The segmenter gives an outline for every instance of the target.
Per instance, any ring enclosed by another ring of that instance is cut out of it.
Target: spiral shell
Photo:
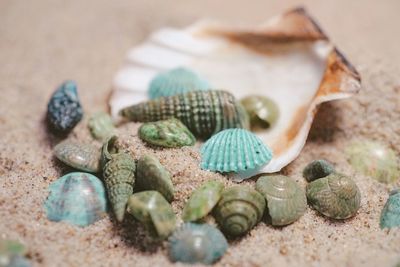
[[[266,204],[264,197],[260,193],[253,189],[245,186],[234,186],[224,190],[220,200],[215,208],[215,216],[216,220],[221,227],[223,232],[232,236],[239,236],[245,234],[255,226],[262,218]]]
[[[399,227],[400,225],[400,189],[392,190],[387,201],[381,213],[380,222],[380,227],[381,229],[388,228]]]
[[[267,97],[259,95],[251,95],[253,96],[248,96],[244,98],[240,101],[249,116],[250,124],[252,130],[255,131],[260,130],[264,130],[269,128],[276,124],[279,116],[279,109],[276,103],[271,99]]]
[[[132,194],[135,181],[135,163],[132,157],[128,154],[123,152],[119,152],[115,145],[117,138],[116,136],[112,136],[103,146],[102,152],[103,164],[103,175],[109,199],[113,209],[116,219],[120,222],[123,220],[127,202],[129,198]]]
[[[345,219],[354,216],[360,207],[360,203],[361,195],[358,187],[352,179],[342,174],[333,173],[326,177],[313,181],[307,185],[306,193],[308,201],[313,207],[325,216],[336,219]]]
[[[272,225],[281,226],[290,224],[299,219],[304,213],[306,211],[307,203],[305,192],[297,183],[290,178],[282,175],[276,175],[272,176],[263,176],[258,179],[256,185],[256,190],[262,194],[265,197],[267,205],[267,213]]]
[[[319,159],[321,160],[317,160],[313,161],[306,166],[303,171],[303,177],[309,182],[311,182],[317,179],[325,177],[335,172],[335,170],[332,164],[326,161],[327,160]]]
[[[216,228],[207,224],[184,223],[180,228],[176,229],[169,239],[169,243],[168,246],[170,259],[174,262],[194,263],[211,264],[221,258],[225,253],[228,247],[227,241],[223,234]]]
[[[92,135],[95,139],[102,140],[106,140],[111,136],[113,135],[115,129],[110,115],[104,112],[100,112],[93,114],[90,118],[88,122],[88,127]]]
[[[123,109],[119,112],[122,116],[136,122],[146,122],[162,120],[174,117],[180,120],[196,136],[202,138],[207,138],[216,133],[222,130],[230,128],[248,128],[248,118],[246,113],[240,103],[236,101],[233,95],[225,91],[217,91],[194,91],[169,97],[164,97],[146,102],[140,103]]]

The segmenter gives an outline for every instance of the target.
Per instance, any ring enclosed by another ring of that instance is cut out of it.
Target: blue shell
[[[66,81],[55,91],[50,100],[48,104],[47,117],[48,122],[51,127],[55,130],[62,133],[66,133],[73,129],[77,123],[82,119],[83,113],[81,105],[78,98],[77,89],[77,84],[73,81]]]
[[[387,228],[398,227],[400,226],[400,189],[396,189],[391,192],[387,201],[381,213],[380,224],[381,229]]]
[[[223,234],[216,228],[207,224],[184,223],[179,229],[177,229],[169,239],[169,256],[171,260],[175,262],[177,261],[187,263],[195,263],[212,264],[224,255],[228,247],[227,241]]]
[[[210,84],[204,79],[197,74],[188,69],[184,68],[176,68],[169,71],[158,74],[151,82],[149,86],[149,91],[148,91],[150,99],[154,99],[160,97],[171,96],[197,90],[206,90],[210,88]]]
[[[65,221],[74,225],[81,226],[86,226],[95,222],[105,216],[107,207],[107,202],[105,189],[101,181],[95,176],[91,174],[80,172],[72,172],[62,177],[50,184],[49,189],[50,193],[44,204],[44,206],[48,219],[52,221]]]

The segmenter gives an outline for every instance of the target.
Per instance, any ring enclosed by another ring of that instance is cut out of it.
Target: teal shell
[[[102,218],[106,215],[107,201],[105,190],[102,182],[95,176],[88,173],[76,172],[72,172],[51,183],[49,187],[49,195],[44,204],[44,206],[48,219],[52,221],[64,221],[79,226],[86,226],[91,224]]]
[[[239,172],[253,170],[265,165],[272,159],[272,152],[256,135],[245,129],[227,129],[213,136],[202,145],[201,152],[201,168],[207,170],[226,173],[229,172]]]
[[[309,182],[311,182],[317,179],[325,177],[335,172],[333,165],[325,160],[321,159],[313,161],[306,166],[303,171],[303,177]]]
[[[171,96],[191,91],[202,90],[207,90],[211,87],[208,81],[198,75],[189,69],[180,67],[181,68],[176,68],[169,71],[158,74],[150,83],[148,91],[150,99],[154,99],[160,97]]]
[[[115,130],[115,128],[113,124],[112,119],[110,115],[104,112],[97,112],[90,117],[88,121],[88,127],[92,135],[95,139],[102,140],[106,140],[111,136],[112,136]]]
[[[223,234],[216,228],[207,224],[203,224],[185,223],[172,234],[168,241],[169,241],[168,248],[171,261],[176,262],[190,263],[193,264],[195,263],[210,264],[214,263],[224,255],[228,247],[227,241]]]
[[[381,213],[380,221],[380,225],[381,229],[387,228],[398,227],[400,226],[400,189],[396,189],[391,192],[387,201]]]

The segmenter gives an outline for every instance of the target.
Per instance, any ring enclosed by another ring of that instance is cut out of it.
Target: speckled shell
[[[214,263],[224,255],[228,247],[227,241],[223,234],[216,228],[207,224],[203,224],[185,223],[173,233],[169,239],[168,250],[171,261],[176,262],[210,264]]]
[[[388,228],[399,227],[400,225],[400,189],[396,189],[391,192],[390,193],[389,197],[381,213],[380,222],[380,227],[381,229]]]
[[[100,166],[101,150],[90,144],[79,143],[75,141],[65,140],[56,145],[54,149],[54,155],[61,161],[70,166],[79,170],[96,173],[101,170]]]
[[[171,96],[197,90],[206,90],[210,88],[209,83],[203,78],[189,69],[179,67],[181,68],[175,68],[169,71],[160,73],[150,82],[149,89],[149,98],[152,99],[158,98],[160,97]]]
[[[83,111],[80,103],[78,98],[77,89],[77,84],[73,81],[66,81],[55,91],[50,100],[48,104],[47,117],[48,122],[50,127],[55,130],[62,133],[66,133],[70,131],[81,119],[83,115]]]
[[[333,173],[326,177],[314,181],[308,184],[306,190],[307,199],[310,205],[325,216],[336,219],[345,219],[354,216],[357,212],[360,206],[361,195],[358,187],[352,179],[342,174]]]
[[[111,136],[113,135],[115,128],[113,124],[112,119],[110,115],[104,112],[97,112],[90,117],[88,121],[88,127],[92,135],[95,139],[102,140],[106,140]]]
[[[174,193],[174,188],[171,180],[171,176],[169,172],[164,168],[156,157],[149,155],[144,155],[139,159],[137,164],[136,183],[138,188],[142,190],[154,190],[160,192],[170,203],[173,199]]]
[[[139,137],[144,141],[150,144],[163,147],[173,148],[185,146],[191,146],[195,144],[196,140],[193,135],[182,122],[174,118],[169,119],[161,121],[144,123],[139,129]]]
[[[248,128],[248,118],[246,113],[240,103],[236,101],[233,95],[225,91],[195,91],[177,95],[170,97],[164,97],[154,100],[138,104],[125,108],[120,111],[120,115],[136,122],[145,122],[163,120],[174,117],[180,120],[196,136],[202,138],[207,138],[216,133],[222,130],[230,128]]]
[[[189,199],[186,203],[183,210],[182,218],[185,222],[198,220],[206,216],[214,207],[218,202],[221,197],[222,191],[224,187],[223,183],[215,180],[211,180],[206,182],[200,187],[194,191]]]
[[[123,220],[127,203],[130,196],[132,195],[135,182],[135,163],[132,157],[128,154],[123,152],[119,152],[115,146],[115,143],[118,137],[113,136],[104,144],[102,149],[103,175],[108,194],[108,197],[113,208],[113,210],[117,220],[121,222]]]
[[[105,190],[102,182],[95,176],[88,173],[78,172],[74,172],[63,176],[49,185],[49,195],[45,201],[44,206],[48,219],[52,221],[65,221],[74,225],[81,226],[87,226],[99,220],[105,216],[107,207],[106,204],[107,202]]]
[[[127,211],[131,214],[138,220],[144,224],[151,233],[161,238],[165,238],[169,236],[174,230],[176,226],[176,217],[173,211],[171,206],[163,196],[157,191],[142,191],[144,192],[135,193],[129,198]]]
[[[234,186],[224,190],[221,198],[214,210],[214,215],[223,232],[232,236],[239,236],[244,234],[251,230],[262,218],[266,205],[265,199],[260,193],[253,189],[245,186]]]
[[[267,164],[272,158],[272,152],[256,135],[245,129],[227,129],[211,137],[201,148],[201,168],[207,170],[222,172],[239,172],[255,170]]]
[[[262,194],[265,197],[267,206],[266,211],[267,217],[273,226],[281,226],[290,224],[299,219],[306,211],[307,203],[305,192],[297,183],[290,178],[282,175],[274,175],[272,176],[263,176],[258,179],[256,185],[256,190]]]
[[[303,171],[303,177],[309,182],[311,182],[317,179],[325,177],[335,172],[335,169],[333,165],[325,160],[321,159],[313,161],[306,166]]]
[[[276,103],[271,99],[267,97],[259,95],[251,95],[253,96],[248,96],[244,98],[240,101],[249,116],[250,124],[252,130],[255,131],[264,130],[269,128],[276,124],[279,116],[279,109]]]

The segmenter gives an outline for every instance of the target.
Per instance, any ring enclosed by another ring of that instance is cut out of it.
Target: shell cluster
[[[94,114],[89,118],[88,123],[88,127],[91,133],[94,138],[102,141],[107,139],[114,134],[115,128],[113,124],[112,119],[110,115],[104,112],[99,112]]]
[[[268,129],[269,128],[276,124],[279,116],[279,109],[276,103],[271,99],[264,96],[258,95],[251,95],[253,96],[248,96],[244,98],[240,101],[249,116],[250,123],[251,129],[255,131]]]
[[[400,227],[400,189],[396,189],[391,191],[388,199],[381,213],[380,222],[380,228],[382,229],[387,228]]]
[[[313,161],[306,166],[303,171],[303,177],[309,182],[311,182],[317,179],[325,177],[335,172],[335,169],[332,164],[322,159],[317,160]]]

